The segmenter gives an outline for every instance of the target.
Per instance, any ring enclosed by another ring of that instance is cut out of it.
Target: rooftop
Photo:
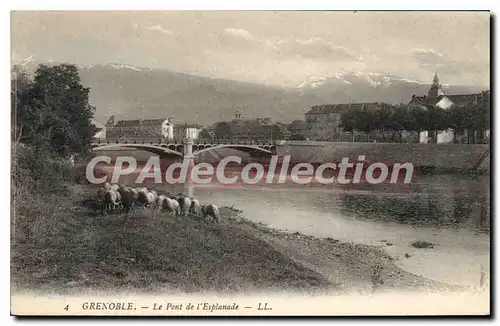
[[[189,128],[194,128],[201,129],[204,127],[198,124],[192,124],[184,123],[182,124],[176,124],[174,125],[174,129]]]
[[[426,96],[413,96],[412,100],[416,100],[419,103],[425,105],[429,105],[433,106],[438,103],[441,99],[445,98],[445,97],[452,101],[455,105],[460,106],[466,105],[483,96],[483,93],[477,93],[473,94],[463,94],[445,95],[441,95],[435,98],[430,98]]]
[[[115,127],[133,126],[144,125],[161,125],[168,118],[163,118],[159,119],[147,119],[127,120],[120,120],[116,122]]]

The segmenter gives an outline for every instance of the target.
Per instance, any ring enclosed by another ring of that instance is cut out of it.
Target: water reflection
[[[269,207],[275,206],[277,210],[293,215],[293,209],[300,211],[308,211],[312,216],[314,212],[359,220],[387,221],[419,227],[445,228],[454,230],[467,229],[477,233],[489,233],[490,225],[490,211],[489,176],[442,175],[440,176],[423,176],[409,188],[403,188],[399,185],[378,187],[374,186],[348,187],[337,186],[329,187],[307,187],[295,185],[260,187],[230,186],[203,186],[190,184],[166,185],[150,185],[159,189],[198,197],[205,200],[224,201],[220,204],[238,207],[242,209],[249,208],[248,215],[269,215]],[[128,180],[120,181],[131,184],[136,176],[129,176]],[[293,219],[293,216],[286,216],[285,219]],[[264,221],[266,217],[258,217]],[[261,208],[257,212],[254,208]]]
[[[458,229],[463,228],[471,228],[476,232],[490,233],[489,187],[485,179],[471,179],[466,188],[463,183],[441,183],[437,187],[433,182],[438,182],[439,178],[435,181],[430,177],[425,182],[426,190],[407,194],[391,193],[352,193],[348,192],[341,194],[342,213],[348,215],[363,216],[368,219],[389,220],[416,226],[425,226],[429,227]]]

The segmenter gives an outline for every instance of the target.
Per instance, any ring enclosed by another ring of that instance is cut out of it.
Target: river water
[[[432,279],[475,287],[479,285],[481,270],[489,271],[490,241],[489,176],[434,175],[417,177],[410,185],[354,186],[331,185],[327,186],[319,185],[308,186],[287,184],[283,185],[238,186],[196,185],[189,190],[176,188],[192,194],[203,203],[213,203],[220,206],[229,205],[242,210],[245,217],[273,228],[302,233],[318,237],[330,237],[338,240],[383,247],[395,260],[400,267],[410,272]],[[433,248],[418,249],[410,245],[416,241],[425,241],[433,244]],[[158,189],[172,192],[172,185],[154,185]],[[131,175],[129,179],[120,182],[133,183],[134,179]]]

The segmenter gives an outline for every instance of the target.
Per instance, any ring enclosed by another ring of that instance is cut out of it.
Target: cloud
[[[356,56],[353,52],[343,46],[332,43],[318,37],[312,38],[305,40],[271,40],[259,37],[244,29],[234,28],[227,28],[222,31],[219,41],[224,45],[229,46],[233,46],[237,49],[251,49],[260,51],[265,50],[272,51],[277,57],[285,59],[292,58],[297,56],[308,59],[332,59],[340,61],[360,61],[361,58]]]
[[[447,55],[430,48],[429,49],[419,48],[415,48],[407,52],[411,58],[416,61],[423,68],[433,71],[437,71],[448,74],[453,75],[459,75],[473,72],[477,72],[479,68],[478,65],[472,62],[460,62],[451,58]]]
[[[227,28],[223,30],[223,34],[227,35],[228,36],[242,39],[253,42],[259,42],[259,39],[252,34],[248,31],[243,29],[231,28]]]
[[[234,28],[226,28],[219,34],[218,41],[219,45],[225,46],[232,49],[232,51],[244,50],[247,51],[252,50],[256,50],[260,51],[267,48],[272,47],[271,42],[265,39],[256,36],[250,32],[244,29]]]
[[[420,64],[424,66],[431,65],[441,65],[446,63],[446,59],[443,54],[433,49],[414,48],[408,52],[410,56]]]
[[[272,41],[264,38],[261,38],[244,29],[234,28],[225,28],[222,32],[218,34],[217,43],[217,47],[223,47],[232,52],[246,52],[259,53],[263,55],[271,53],[273,53],[269,51],[275,50],[275,46]]]
[[[150,26],[146,28],[147,30],[155,32],[158,32],[165,35],[172,35],[173,33],[172,31],[165,29],[160,25],[158,24],[159,25]]]
[[[318,37],[317,37],[306,40],[281,40],[276,43],[276,49],[282,56],[300,56],[304,58],[317,59],[332,59],[344,61],[359,61],[360,59],[350,50],[343,46],[335,44]]]

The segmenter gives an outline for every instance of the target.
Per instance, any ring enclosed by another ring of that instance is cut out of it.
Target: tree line
[[[392,140],[401,139],[403,132],[414,132],[419,133],[423,131],[429,131],[435,138],[436,132],[450,129],[454,130],[455,137],[459,134],[463,134],[466,130],[468,139],[477,133],[478,137],[477,142],[483,142],[484,132],[490,129],[490,99],[489,92],[483,92],[477,102],[471,102],[470,104],[461,106],[455,105],[446,110],[436,106],[426,106],[426,109],[422,108],[409,108],[404,105],[394,105],[383,103],[375,105],[377,109],[373,110],[356,109],[347,111],[341,114],[341,126],[345,132],[360,132],[368,135],[374,133],[378,134],[385,140]]]

